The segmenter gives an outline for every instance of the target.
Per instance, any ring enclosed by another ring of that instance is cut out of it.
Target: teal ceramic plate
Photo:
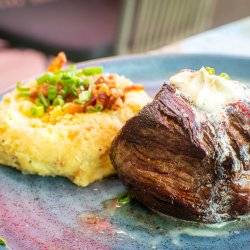
[[[43,249],[172,249],[249,249],[250,243],[250,224],[248,218],[244,218],[228,223],[212,225],[206,225],[182,221],[171,217],[157,215],[134,201],[128,204],[118,207],[116,199],[125,189],[119,180],[115,176],[95,183],[86,188],[79,188],[63,178],[58,178],[23,175],[16,170],[5,167],[0,167],[0,236],[5,239],[10,249],[28,249],[32,250]],[[150,94],[154,95],[164,81],[172,74],[183,68],[197,69],[203,66],[213,66],[220,72],[227,72],[231,77],[246,82],[250,82],[250,58],[210,55],[149,55],[96,60],[86,63],[80,63],[79,67],[90,65],[104,65],[106,72],[116,72],[131,78],[134,82],[143,83]]]

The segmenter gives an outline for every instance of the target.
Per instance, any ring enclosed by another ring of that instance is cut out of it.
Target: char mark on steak
[[[245,114],[241,109],[239,103],[226,106],[221,116],[217,119],[196,107],[187,99],[176,91],[174,87],[165,83],[152,102],[148,105],[136,116],[127,122],[113,142],[110,155],[111,160],[121,179],[135,197],[149,208],[184,219],[200,221],[209,223],[232,219],[240,215],[249,213],[250,207],[250,146],[249,117],[250,103],[244,103]]]

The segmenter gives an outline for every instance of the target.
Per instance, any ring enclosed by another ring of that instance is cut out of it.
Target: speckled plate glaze
[[[116,197],[125,190],[120,181],[115,177],[108,178],[93,184],[86,188],[79,188],[66,179],[57,177],[44,177],[24,175],[13,169],[5,167],[0,167],[0,237],[5,239],[9,248],[14,249],[28,249],[32,250],[43,249],[166,249],[249,249],[250,243],[250,227],[249,216],[229,223],[210,225],[206,225],[182,221],[171,217],[157,215],[134,201],[121,207],[117,207]],[[199,69],[202,65],[215,67],[218,72],[226,72],[234,78],[250,83],[250,58],[212,55],[147,55],[143,56],[122,57],[97,60],[79,64],[79,68],[88,65],[104,65],[106,72],[116,72],[131,78],[134,82],[143,83],[150,94],[154,94],[160,86],[170,75],[183,68]]]

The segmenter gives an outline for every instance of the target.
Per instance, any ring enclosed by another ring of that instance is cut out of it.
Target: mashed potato
[[[41,114],[33,116],[28,112],[35,104],[30,98],[19,96],[17,89],[12,92],[5,95],[0,105],[0,164],[11,166],[20,170],[24,173],[36,174],[44,176],[62,176],[66,177],[79,186],[86,186],[94,181],[99,180],[115,172],[111,164],[109,157],[109,151],[112,140],[127,120],[139,112],[144,105],[148,103],[150,99],[143,89],[132,88],[132,82],[123,77],[116,75],[112,75],[118,85],[124,89],[129,86],[130,90],[124,93],[120,106],[114,109],[102,107],[102,110],[98,109],[93,112],[82,110],[75,112],[68,112],[68,105],[72,103],[72,100],[61,105],[47,107],[47,111]],[[111,76],[101,73],[96,76],[95,81],[101,77]],[[33,82],[25,85],[31,88],[37,84]],[[84,106],[81,102],[80,107]]]

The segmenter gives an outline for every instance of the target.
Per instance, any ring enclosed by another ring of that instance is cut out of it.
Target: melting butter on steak
[[[110,155],[113,164],[123,182],[137,199],[150,208],[158,211],[184,219],[208,222],[218,222],[231,219],[241,215],[248,214],[250,210],[250,100],[249,89],[241,83],[229,80],[211,74],[203,68],[198,71],[183,71],[171,78],[169,84],[164,84],[152,103],[144,107],[140,113],[127,122],[113,142]]]

